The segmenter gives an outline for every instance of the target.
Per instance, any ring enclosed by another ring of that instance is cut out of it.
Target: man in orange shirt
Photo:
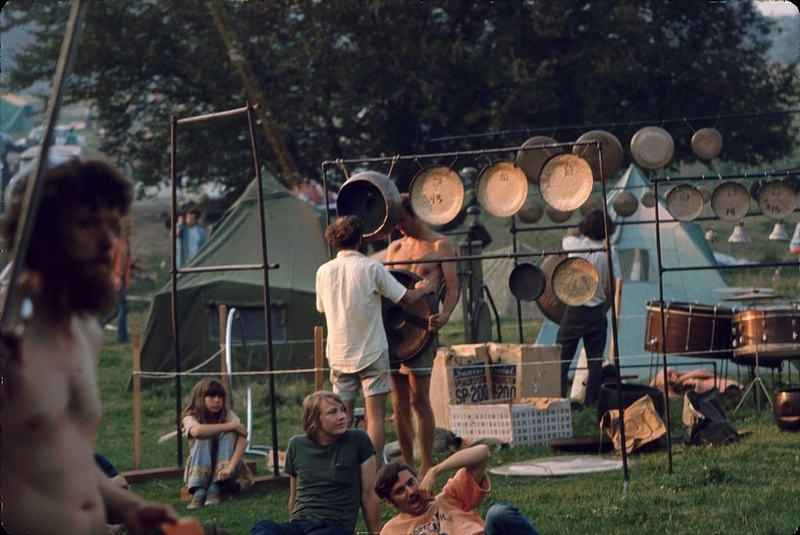
[[[130,343],[127,327],[127,317],[129,309],[127,294],[130,288],[131,269],[141,272],[143,268],[139,265],[132,262],[130,239],[133,229],[133,220],[129,217],[124,217],[120,222],[121,228],[112,248],[113,276],[114,287],[117,292],[118,301],[117,320],[117,343]]]
[[[493,505],[487,513],[485,521],[473,510],[483,502],[492,485],[485,470],[490,456],[488,445],[477,445],[459,451],[440,463],[431,467],[420,482],[412,467],[400,462],[391,462],[378,471],[375,492],[388,506],[400,509],[400,514],[385,524],[380,535],[403,535],[415,533],[435,534],[494,535],[502,534],[525,535],[540,535],[535,527],[512,505],[505,503]],[[457,470],[456,474],[450,479],[439,494],[435,494],[436,476],[451,470]]]

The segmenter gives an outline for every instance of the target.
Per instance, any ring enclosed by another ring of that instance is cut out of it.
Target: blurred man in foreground
[[[114,309],[116,299],[112,279],[111,247],[122,217],[127,213],[132,199],[131,185],[117,170],[102,162],[75,159],[44,172],[43,192],[19,289],[28,304],[23,309],[24,324],[12,332],[2,332],[0,411],[2,438],[0,445],[0,487],[3,529],[11,534],[45,534],[105,535],[108,523],[124,523],[131,534],[144,535],[160,523],[177,521],[177,515],[171,508],[148,502],[112,483],[95,461],[95,442],[102,418],[96,364],[104,336],[98,318]],[[11,249],[21,216],[24,179],[12,189],[8,210],[3,221],[3,231]]]

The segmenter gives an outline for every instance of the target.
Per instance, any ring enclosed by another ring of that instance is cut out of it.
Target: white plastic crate
[[[511,402],[461,405],[450,405],[450,430],[460,437],[469,439],[496,438],[506,442],[513,446],[520,445],[547,446],[552,438],[568,438],[572,436],[570,401],[562,398],[527,398],[512,400]]]

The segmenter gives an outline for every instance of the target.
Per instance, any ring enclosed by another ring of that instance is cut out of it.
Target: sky
[[[787,0],[756,0],[756,4],[758,8],[765,16],[774,17],[798,15],[798,8],[791,2]]]

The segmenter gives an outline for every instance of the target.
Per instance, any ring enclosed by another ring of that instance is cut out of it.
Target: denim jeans
[[[127,291],[124,285],[118,291],[117,333],[117,341],[120,343],[129,343],[129,338],[127,326],[127,317],[129,309],[129,305],[127,297]]]
[[[514,506],[507,503],[493,505],[486,514],[484,530],[485,535],[540,535],[536,528]]]
[[[327,524],[297,519],[290,522],[277,523],[268,519],[262,519],[255,524],[250,531],[250,535],[351,535],[344,526],[336,524]]]
[[[198,490],[202,495],[207,491],[219,492],[219,485],[217,477],[218,471],[227,465],[232,455],[239,435],[234,432],[222,432],[215,438],[193,439],[190,455],[187,464],[188,468],[187,487],[193,495]],[[241,468],[241,460],[233,473],[232,480],[235,481]]]

